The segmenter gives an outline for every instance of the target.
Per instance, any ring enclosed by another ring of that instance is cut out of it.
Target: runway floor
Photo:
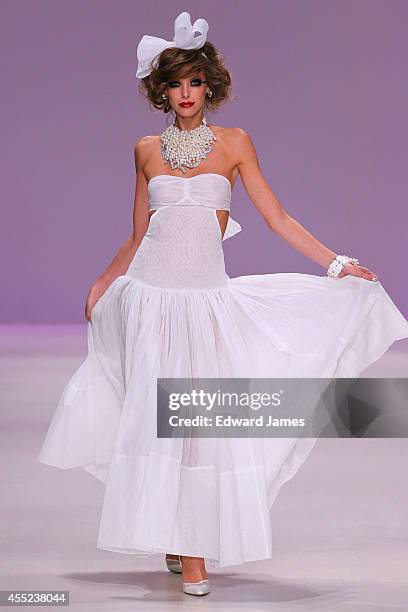
[[[408,610],[408,489],[406,482],[408,463],[408,441],[404,439],[320,439],[300,471],[281,491],[272,509],[274,559],[208,571],[212,592],[204,597],[194,597],[181,593],[181,575],[170,573],[165,567],[164,556],[139,561],[131,555],[106,552],[95,547],[104,487],[81,469],[61,470],[40,464],[37,455],[62,388],[86,354],[86,326],[4,325],[0,327],[1,396],[1,548],[0,589],[5,590],[62,590],[70,592],[70,609],[76,611],[163,611],[201,609],[223,611],[272,611],[384,612]],[[408,377],[408,342],[400,341],[363,373],[364,377]]]

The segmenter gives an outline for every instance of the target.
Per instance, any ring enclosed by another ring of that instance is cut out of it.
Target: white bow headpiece
[[[183,12],[174,20],[174,37],[172,41],[166,41],[165,39],[148,35],[144,35],[140,41],[137,50],[138,66],[136,74],[136,78],[143,78],[151,73],[157,64],[153,65],[153,61],[164,49],[172,47],[186,49],[198,49],[202,47],[206,41],[206,37],[209,27],[207,21],[203,19],[197,19],[192,26],[189,12]],[[199,32],[198,36],[194,36],[195,32]]]

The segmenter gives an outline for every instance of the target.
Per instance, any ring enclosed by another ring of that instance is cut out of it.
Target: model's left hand
[[[350,275],[358,277],[361,277],[374,282],[378,280],[378,278],[376,274],[367,268],[355,263],[348,262],[343,268],[339,274],[338,278],[341,278],[345,276]]]

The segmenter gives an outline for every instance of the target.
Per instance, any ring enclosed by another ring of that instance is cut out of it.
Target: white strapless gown
[[[87,328],[88,354],[63,391],[40,452],[39,462],[61,468],[81,467],[106,485],[97,544],[98,548],[141,556],[169,553],[205,557],[211,566],[224,566],[272,557],[270,509],[281,486],[294,476],[317,440],[302,438],[157,439],[156,434],[156,377],[354,377],[382,355],[394,341],[408,337],[408,323],[380,283],[349,276],[336,280],[321,276],[298,273],[277,273],[229,278],[225,271],[222,241],[240,231],[240,225],[230,217],[223,239],[215,209],[230,209],[231,185],[225,176],[209,173],[186,178],[167,175],[155,176],[148,185],[151,210],[156,208],[144,237],[126,273],[116,278],[96,304]]]

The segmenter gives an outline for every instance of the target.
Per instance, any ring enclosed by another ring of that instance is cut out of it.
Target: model
[[[269,512],[281,486],[294,476],[317,440],[302,438],[158,438],[156,434],[156,382],[158,377],[354,377],[379,358],[396,339],[408,338],[408,323],[373,273],[355,258],[340,254],[323,245],[282,208],[262,174],[252,140],[245,130],[209,125],[204,116],[228,98],[231,80],[221,55],[207,39],[208,23],[200,18],[191,26],[190,15],[183,11],[174,22],[175,35],[172,41],[144,35],[138,46],[140,88],[154,108],[175,113],[174,123],[157,136],[143,136],[135,146],[136,187],[132,233],[90,290],[86,302],[88,355],[65,386],[41,450],[38,461],[61,468],[81,467],[106,485],[97,545],[101,549],[144,556],[166,553],[167,568],[182,575],[182,588],[186,594],[203,595],[211,590],[204,560],[214,567],[271,558],[272,550]],[[271,230],[321,267],[325,274],[276,273],[230,278],[225,271],[222,241],[241,231],[240,225],[229,216],[232,190],[239,175],[249,197]]]

